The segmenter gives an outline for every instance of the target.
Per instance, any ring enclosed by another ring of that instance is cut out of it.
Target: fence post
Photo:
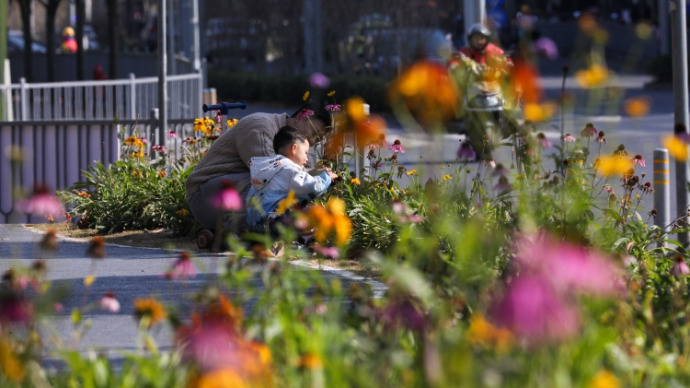
[[[21,118],[24,122],[29,120],[28,115],[28,106],[27,89],[27,85],[26,80],[23,76],[21,79],[20,77],[20,85],[21,107]]]
[[[667,227],[670,223],[670,169],[668,150],[664,148],[656,148],[653,154],[653,165],[654,209],[656,209],[656,215],[653,223],[661,228]]]
[[[136,109],[136,89],[135,76],[134,72],[129,74],[130,84],[130,119],[135,120],[137,119],[136,114],[137,116]]]

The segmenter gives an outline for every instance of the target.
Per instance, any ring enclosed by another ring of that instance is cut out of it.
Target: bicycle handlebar
[[[243,100],[239,102],[235,102],[231,103],[227,102],[222,102],[218,104],[203,104],[202,108],[203,112],[206,112],[216,110],[220,111],[221,115],[228,115],[230,109],[245,109],[247,105]]]

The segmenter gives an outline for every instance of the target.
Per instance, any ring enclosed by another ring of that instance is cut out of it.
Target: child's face
[[[296,141],[292,146],[289,153],[288,158],[297,164],[303,167],[308,163],[309,141]]]

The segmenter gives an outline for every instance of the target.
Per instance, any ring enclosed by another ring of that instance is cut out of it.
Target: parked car
[[[22,31],[14,30],[9,30],[7,34],[7,49],[8,53],[24,52],[25,48],[25,40]],[[37,53],[47,53],[47,47],[39,42],[33,41],[32,44],[32,52]]]

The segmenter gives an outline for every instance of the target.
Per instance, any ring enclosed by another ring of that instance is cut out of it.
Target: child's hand
[[[338,179],[339,177],[338,175],[329,170],[327,171],[331,179],[332,180],[334,181]]]

